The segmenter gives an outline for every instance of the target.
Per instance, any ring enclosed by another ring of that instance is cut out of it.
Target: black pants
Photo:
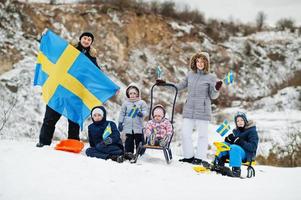
[[[52,140],[55,128],[55,126],[58,120],[59,120],[61,116],[62,115],[51,108],[47,105],[46,108],[46,110],[43,122],[41,129],[39,138],[39,142],[45,145],[50,145]],[[79,140],[79,131],[80,127],[77,123],[73,122],[70,120],[68,120],[68,139],[74,139]]]
[[[143,134],[136,134],[133,132],[132,134],[128,133],[126,134],[125,147],[125,152],[129,152],[134,153],[134,146],[136,146],[136,150],[137,149],[140,142],[144,143]]]

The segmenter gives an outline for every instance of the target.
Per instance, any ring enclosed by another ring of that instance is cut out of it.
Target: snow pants
[[[194,157],[198,159],[206,160],[207,159],[208,141],[208,129],[209,121],[194,119],[183,118],[182,139],[182,143],[183,157],[185,158],[189,158]],[[195,127],[198,134],[197,141],[197,149],[195,154],[194,150],[192,137],[193,129]]]
[[[45,114],[42,126],[40,131],[39,142],[45,145],[50,145],[54,134],[55,126],[58,120],[59,120],[61,116],[62,115],[51,108],[47,105]],[[80,126],[76,123],[70,120],[68,120],[68,139],[74,139],[79,140],[79,132]]]
[[[232,167],[241,167],[242,161],[244,161],[246,158],[246,154],[242,147],[241,147],[238,145],[234,144],[230,145],[231,144],[225,143],[230,146],[230,150],[229,151],[221,152],[218,156],[218,158],[220,158],[224,157],[229,158],[229,165]]]

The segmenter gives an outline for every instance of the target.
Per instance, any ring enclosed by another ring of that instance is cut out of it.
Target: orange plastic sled
[[[55,148],[57,150],[67,151],[69,152],[80,153],[81,151],[84,147],[84,143],[83,143],[80,141],[72,139],[68,139],[64,140],[60,141],[61,142],[57,144]]]

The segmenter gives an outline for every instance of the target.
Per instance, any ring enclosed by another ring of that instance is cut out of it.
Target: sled
[[[137,149],[137,153],[136,151],[137,156],[134,163],[137,161],[139,155],[143,154],[146,149],[149,149],[162,150],[167,164],[169,164],[172,159],[172,152],[170,148],[170,144],[172,140],[174,133],[173,121],[175,108],[176,99],[178,94],[178,90],[176,86],[174,84],[163,82],[159,80],[157,80],[155,84],[152,86],[151,91],[151,100],[150,105],[149,120],[151,120],[152,115],[153,101],[154,97],[153,95],[155,86],[156,87],[169,87],[174,89],[174,96],[173,101],[172,112],[170,121],[172,125],[172,134],[169,140],[169,141],[165,147],[149,145],[150,144],[144,144],[140,143],[138,148]]]
[[[80,153],[81,151],[84,147],[84,143],[80,141],[73,139],[65,139],[67,140],[62,140],[56,145],[55,149],[58,150],[70,152],[76,153]]]

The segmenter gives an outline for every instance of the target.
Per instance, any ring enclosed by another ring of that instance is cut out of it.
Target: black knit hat
[[[92,44],[94,40],[94,35],[90,32],[84,32],[84,34],[83,32],[79,38],[80,41],[82,37],[85,36],[92,38]]]
[[[236,126],[237,126],[237,118],[240,117],[244,120],[245,124],[245,127],[248,122],[248,120],[246,114],[242,112],[237,112],[234,118]]]

